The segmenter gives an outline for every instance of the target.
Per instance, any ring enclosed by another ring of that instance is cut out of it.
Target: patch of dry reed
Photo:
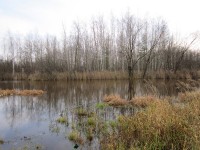
[[[193,91],[179,94],[178,98],[180,101],[184,101],[188,102],[183,107],[175,106],[168,102],[168,101],[155,98],[152,97],[135,99],[140,105],[144,106],[149,105],[146,108],[138,112],[132,116],[119,116],[116,128],[117,132],[110,133],[104,136],[101,141],[101,145],[103,149],[108,149],[112,150],[119,149],[125,150],[126,149],[144,149],[148,150],[155,149],[199,149],[200,145],[200,91]]]
[[[160,100],[153,96],[139,96],[141,97],[136,97],[132,98],[129,102],[129,104],[136,107],[140,107],[144,108],[148,106],[153,103],[157,102],[161,101]]]
[[[12,95],[15,95],[28,96],[30,95],[35,96],[41,95],[45,93],[45,91],[41,90],[10,90],[6,89],[8,90],[0,90],[0,97]]]
[[[119,95],[115,95],[111,94],[113,95],[104,96],[104,97],[103,101],[107,103],[108,105],[113,106],[123,106],[128,104],[128,101],[124,99],[122,99]]]

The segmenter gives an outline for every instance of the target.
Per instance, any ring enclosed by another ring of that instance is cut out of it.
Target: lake
[[[88,108],[92,105],[101,102],[105,95],[114,94],[118,94],[127,100],[128,96],[128,82],[125,80],[116,81],[104,80],[99,81],[46,81],[42,82],[14,81],[8,81],[0,82],[0,89],[37,89],[47,91],[43,96],[14,96],[16,95],[0,97],[0,138],[4,139],[4,144],[0,145],[0,149],[4,150],[19,149],[42,149],[51,150],[60,149],[58,150],[74,149],[75,143],[68,140],[68,136],[72,129],[72,122],[78,118],[73,113],[73,109],[80,107]],[[145,82],[141,80],[134,81],[134,92],[135,96],[141,96],[149,94],[155,94],[159,96],[176,96],[177,94],[174,81],[168,81],[160,80]],[[83,145],[79,145],[79,149],[100,149],[97,136],[92,142],[87,142]],[[103,117],[108,120],[114,118],[121,112],[110,108],[109,113]],[[64,112],[68,117],[68,124],[60,124],[55,120]]]

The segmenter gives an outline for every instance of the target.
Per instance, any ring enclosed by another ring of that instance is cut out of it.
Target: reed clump
[[[25,96],[34,95],[32,96],[42,95],[46,92],[42,90],[16,90],[15,93],[17,95]]]
[[[0,90],[0,97],[12,95],[15,95],[28,96],[30,95],[35,96],[41,95],[45,93],[45,91],[41,90],[10,90],[6,89],[8,90]]]
[[[128,101],[124,99],[123,99],[118,95],[117,95],[111,94],[113,95],[104,96],[103,101],[109,105],[112,106],[123,106],[128,104]]]
[[[142,110],[131,116],[119,116],[117,122],[117,126],[114,126],[117,132],[108,133],[101,139],[101,143],[102,149],[108,149],[113,150],[118,149],[122,150],[129,149],[199,149],[200,145],[200,91],[189,92],[183,93],[178,96],[179,102],[182,103],[182,101],[187,102],[182,106],[172,104],[166,100],[155,98],[155,101],[152,97],[147,98],[150,103],[148,103],[148,107]]]
[[[144,108],[148,106],[152,103],[155,103],[160,101],[159,99],[154,96],[145,96],[135,97],[130,100],[131,101],[124,99],[123,99],[118,95],[110,94],[112,95],[104,96],[103,101],[104,102],[109,105],[112,106],[131,106]]]
[[[89,117],[87,120],[87,124],[90,126],[95,126],[96,124],[96,119],[93,117]]]
[[[12,95],[15,93],[15,90],[0,90],[0,97]]]

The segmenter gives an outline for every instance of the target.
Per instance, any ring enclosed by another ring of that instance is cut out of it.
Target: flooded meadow
[[[0,149],[5,150],[32,149],[39,149],[52,150],[57,149],[61,150],[70,149],[79,149],[86,150],[101,149],[100,138],[108,126],[115,126],[114,120],[121,114],[133,114],[136,110],[132,108],[124,110],[123,108],[106,107],[102,102],[105,95],[115,94],[119,94],[122,98],[127,99],[128,97],[128,90],[129,86],[128,81],[124,80],[117,81],[111,80],[107,80],[103,81],[45,81],[41,82],[15,81],[8,81],[0,82],[0,89],[11,89],[22,90],[26,89],[31,90],[42,90],[46,92],[42,95],[38,96],[32,96],[12,95],[0,97],[0,140],[2,141],[0,144]],[[145,82],[141,80],[133,81],[134,96],[154,95],[155,94],[160,97],[165,96],[176,96],[177,94],[175,83],[174,81],[168,81],[160,80]]]

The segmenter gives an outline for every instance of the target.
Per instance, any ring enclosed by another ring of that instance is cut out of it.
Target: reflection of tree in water
[[[128,100],[130,100],[134,97],[135,93],[135,81],[134,83],[135,80],[131,78],[130,77],[129,81],[128,85],[129,83],[128,94]]]
[[[9,124],[11,128],[23,125],[27,123],[32,123],[33,121],[39,124],[45,118],[47,123],[55,120],[64,111],[68,119],[69,123],[80,124],[79,128],[78,128],[82,135],[87,131],[84,124],[85,120],[76,116],[72,110],[77,107],[80,107],[84,109],[89,112],[94,111],[99,117],[100,115],[102,121],[107,122],[115,119],[118,115],[122,114],[126,115],[135,113],[133,109],[116,108],[108,107],[103,113],[101,110],[95,111],[95,104],[102,101],[104,95],[114,94],[118,94],[122,97],[126,99],[130,99],[134,96],[140,96],[151,93],[151,90],[149,90],[147,85],[155,86],[159,93],[163,94],[168,94],[172,91],[175,92],[172,89],[174,82],[169,83],[165,81],[148,81],[148,84],[140,81],[141,80],[132,80],[131,82],[123,81],[104,81],[83,81],[51,82],[12,82],[3,84],[2,88],[6,88],[11,89],[14,87],[17,89],[41,89],[47,91],[44,95],[36,97],[28,96],[15,96],[3,97],[2,103],[4,108],[3,112],[5,115],[7,120],[4,120]],[[54,127],[60,127],[60,130],[59,134],[64,133],[67,131],[71,130],[71,126],[65,126],[57,125],[59,123],[53,122]],[[91,145],[86,145],[87,149],[91,149],[95,147],[92,143]],[[54,128],[53,131],[58,131],[59,128]],[[95,138],[95,140],[98,136],[96,133]]]
[[[130,80],[127,85],[127,81],[104,81],[106,82],[98,81],[93,81],[89,82],[83,81],[51,82],[7,82],[1,87],[4,88],[12,89],[14,85],[15,89],[41,89],[47,91],[43,96],[35,97],[29,97],[11,96],[7,98],[6,109],[6,114],[8,119],[12,118],[13,120],[11,124],[13,124],[17,117],[20,118],[26,118],[35,119],[39,118],[48,112],[48,116],[50,117],[54,116],[59,113],[63,110],[70,108],[72,106],[82,105],[86,106],[92,103],[97,103],[102,101],[104,95],[108,94],[114,94],[116,93],[127,99],[131,99],[134,96],[141,96],[147,94],[152,94],[151,90],[147,89],[147,85],[155,86],[158,91],[161,95],[171,95],[174,91],[173,87],[174,82],[160,81],[148,81],[148,83],[137,81],[139,80]]]

